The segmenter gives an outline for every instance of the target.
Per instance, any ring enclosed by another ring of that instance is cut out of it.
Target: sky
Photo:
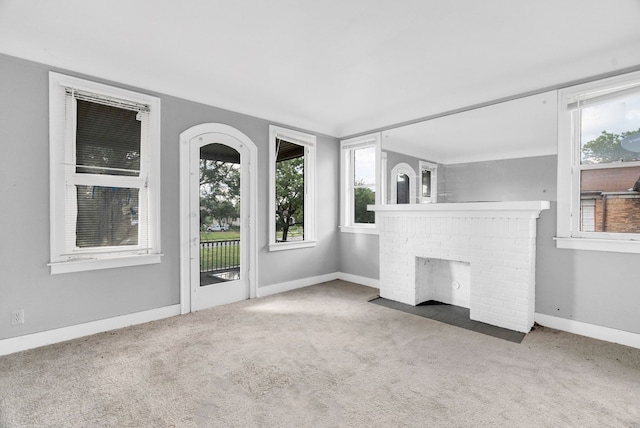
[[[375,183],[375,157],[376,151],[375,147],[369,147],[355,150],[354,182],[364,181],[364,183],[369,184]]]
[[[582,109],[582,142],[586,143],[595,139],[605,130],[612,133],[619,134],[626,131],[637,130],[640,126],[640,91],[621,98],[617,98],[613,100]]]

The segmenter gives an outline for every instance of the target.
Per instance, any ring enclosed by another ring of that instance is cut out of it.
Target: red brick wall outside
[[[606,198],[606,217],[604,220],[606,232],[629,233],[640,233],[640,195],[626,196],[611,195]]]
[[[582,171],[581,176],[581,192],[597,191],[598,192],[622,192],[627,191],[632,188],[640,176],[640,167],[625,167],[623,168],[613,168],[586,170]]]
[[[595,204],[595,231],[598,232],[603,232],[604,230],[604,221],[603,209],[604,205],[602,199],[596,199]]]
[[[581,193],[584,198],[595,197],[595,223],[594,227],[596,232],[629,233],[640,233],[640,193],[629,191],[640,177],[640,167],[635,167],[624,167],[584,170],[581,174]],[[605,194],[609,192],[619,192],[623,194]]]
[[[640,195],[608,195],[606,198],[606,216],[605,209],[604,197],[595,200],[595,232],[628,233],[640,233]]]

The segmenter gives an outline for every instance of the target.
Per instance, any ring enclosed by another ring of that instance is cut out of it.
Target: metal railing
[[[240,239],[236,240],[204,241],[200,241],[200,272],[218,272],[227,271],[231,269],[236,269],[240,267]]]

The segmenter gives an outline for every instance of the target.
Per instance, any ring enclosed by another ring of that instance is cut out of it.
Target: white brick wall
[[[413,305],[419,304],[428,292],[416,289],[416,258],[442,259],[469,263],[470,279],[470,313],[471,319],[522,332],[528,332],[533,324],[535,289],[536,220],[541,208],[526,211],[516,210],[472,210],[465,213],[461,204],[439,204],[438,211],[430,211],[428,205],[423,211],[413,207],[409,212],[399,208],[383,210],[376,209],[380,232],[380,295],[385,298]],[[443,210],[441,205],[451,205],[452,211]],[[499,203],[487,203],[494,206]]]

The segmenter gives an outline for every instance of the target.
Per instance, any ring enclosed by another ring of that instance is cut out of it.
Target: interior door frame
[[[189,226],[192,217],[199,217],[200,212],[191,212],[190,205],[190,157],[191,141],[201,135],[215,133],[222,134],[234,138],[247,147],[248,157],[248,171],[242,171],[242,180],[248,180],[249,184],[248,207],[242,206],[243,210],[248,209],[248,230],[244,233],[248,234],[248,266],[249,298],[255,298],[257,285],[257,229],[256,225],[257,205],[257,147],[244,133],[228,125],[217,123],[204,123],[190,128],[181,133],[179,143],[180,151],[180,190],[179,195],[180,217],[180,306],[181,314],[192,312],[191,295],[190,247],[193,243],[191,239]]]

